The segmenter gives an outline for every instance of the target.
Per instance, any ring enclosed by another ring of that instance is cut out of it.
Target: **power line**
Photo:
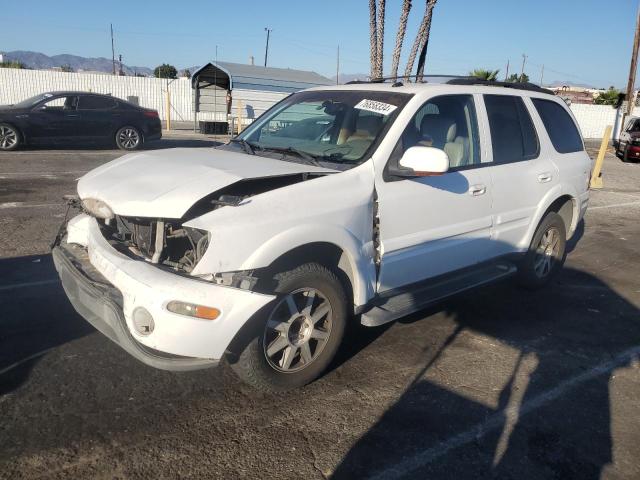
[[[269,46],[269,42],[270,34],[272,30],[267,27],[266,26],[264,30],[267,32],[266,43],[265,52],[264,67],[267,67],[268,55]]]

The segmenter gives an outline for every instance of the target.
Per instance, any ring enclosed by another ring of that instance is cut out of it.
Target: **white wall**
[[[167,84],[171,101],[171,120],[176,121],[194,122],[193,105],[193,92],[189,79],[183,78],[168,82],[164,79],[80,73],[69,73],[52,71],[0,68],[0,105],[16,103],[30,97],[44,92],[65,90],[74,91],[86,91],[107,94],[126,100],[128,96],[138,96],[140,106],[157,110],[162,120],[166,119]],[[235,89],[233,93],[232,115],[237,117],[239,105],[244,124],[249,123],[275,103],[289,94],[285,93]],[[198,120],[214,120],[214,112],[198,112]],[[217,120],[226,121],[226,107],[221,107]]]
[[[110,75],[57,72],[53,71],[0,68],[0,104],[12,104],[41,93],[49,91],[69,90],[86,91],[107,94],[126,100],[128,96],[138,96],[140,106],[157,110],[162,119],[166,119],[166,93],[168,81],[163,79],[140,77],[123,77]],[[169,83],[172,108],[172,119],[188,121],[193,120],[192,109],[191,85],[189,79],[181,78]]]
[[[617,133],[619,129],[617,118],[622,114],[611,106],[603,105],[579,104],[572,104],[570,108],[575,116],[584,138],[601,138],[607,125],[614,127],[618,126],[615,130],[613,137],[617,139]],[[633,116],[640,116],[640,107],[636,107],[633,112]]]

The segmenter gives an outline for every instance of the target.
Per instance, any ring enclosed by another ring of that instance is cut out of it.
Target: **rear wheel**
[[[248,341],[231,366],[241,379],[259,389],[266,391],[284,391],[300,387],[314,380],[322,374],[336,354],[343,337],[347,320],[347,300],[340,281],[333,272],[316,263],[309,263],[275,276],[277,299],[255,321],[245,333],[249,336]]]
[[[0,123],[0,151],[9,151],[17,149],[20,145],[21,141],[21,136],[18,130],[13,126],[8,124]]]
[[[566,230],[562,217],[554,212],[549,212],[540,223],[534,235],[528,252],[518,269],[519,284],[525,287],[533,289],[541,288],[551,281],[561,268],[565,260]]]
[[[126,126],[119,129],[116,134],[115,138],[116,144],[120,149],[125,150],[134,150],[138,149],[142,146],[143,142],[143,138],[141,133],[136,127],[130,126]]]

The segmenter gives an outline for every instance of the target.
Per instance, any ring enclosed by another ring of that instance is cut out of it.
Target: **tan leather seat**
[[[438,114],[430,114],[423,117],[420,128],[420,133],[422,138],[421,143],[430,141],[432,146],[445,151],[449,157],[450,163],[450,167],[457,167],[463,165],[464,155],[464,143],[456,142],[457,126],[456,122],[452,118]]]

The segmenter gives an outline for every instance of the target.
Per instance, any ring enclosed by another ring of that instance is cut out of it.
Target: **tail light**
[[[146,111],[142,114],[144,114],[144,116],[152,118],[159,118],[159,115],[157,111],[153,110],[154,111]]]

